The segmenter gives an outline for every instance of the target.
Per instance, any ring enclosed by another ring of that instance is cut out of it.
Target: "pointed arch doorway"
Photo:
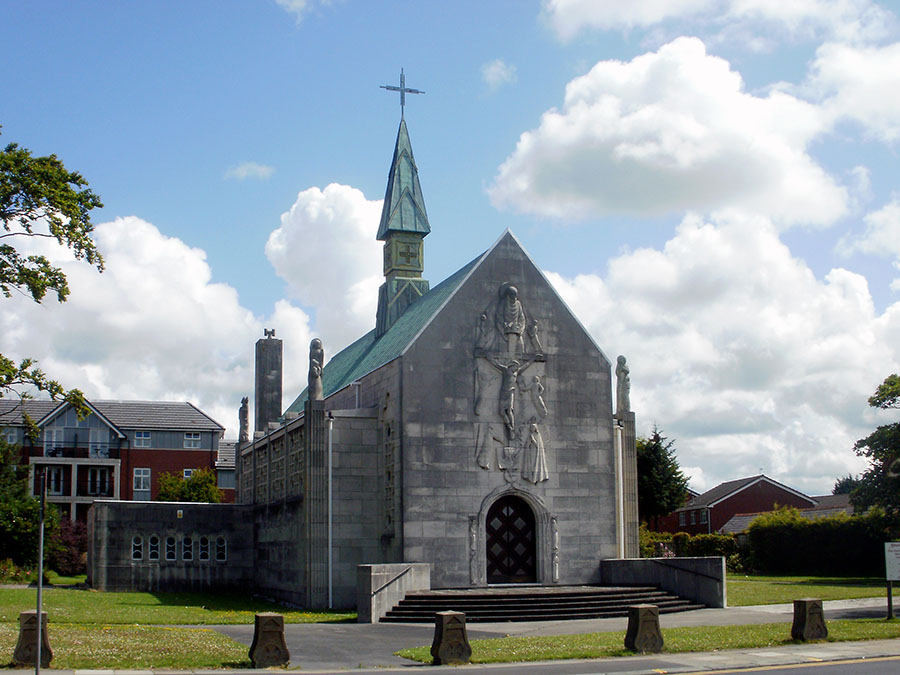
[[[486,544],[487,584],[515,583],[535,583],[537,575],[536,532],[534,512],[524,499],[514,495],[507,495],[497,500],[488,511],[485,524]]]

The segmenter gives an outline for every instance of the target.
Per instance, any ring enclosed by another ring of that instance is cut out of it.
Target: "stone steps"
[[[621,617],[627,616],[627,607],[636,604],[654,604],[662,614],[705,607],[654,587],[604,587],[600,586],[558,587],[524,587],[493,587],[486,589],[455,589],[411,592],[381,619],[382,622],[408,622],[433,623],[435,612],[451,610],[465,612],[467,622],[536,621]]]

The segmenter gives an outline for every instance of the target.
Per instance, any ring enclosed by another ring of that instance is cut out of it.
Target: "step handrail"
[[[411,571],[411,566],[409,566],[392,578],[375,590],[371,592],[370,597],[373,597],[405,575]]]

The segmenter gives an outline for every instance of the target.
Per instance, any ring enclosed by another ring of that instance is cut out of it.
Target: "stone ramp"
[[[503,586],[472,589],[449,589],[411,592],[382,618],[382,622],[434,623],[435,612],[448,610],[465,612],[467,622],[540,621],[625,617],[629,605],[645,603],[658,606],[661,614],[698,609],[705,607],[653,586],[575,586],[553,587],[523,586]]]

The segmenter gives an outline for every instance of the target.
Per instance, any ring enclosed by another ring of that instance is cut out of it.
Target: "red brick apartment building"
[[[89,401],[90,414],[79,420],[73,407],[65,402],[45,400],[0,400],[0,428],[7,442],[22,445],[22,458],[31,468],[33,494],[39,493],[35,468],[42,467],[47,474],[48,500],[58,505],[62,513],[74,520],[85,520],[88,509],[95,499],[136,500],[153,500],[157,497],[159,476],[162,472],[179,473],[186,477],[195,469],[208,468],[216,472],[227,501],[234,501],[234,445],[219,441],[225,428],[192,404],[185,402]],[[36,422],[41,435],[33,442],[25,436],[24,413]]]

